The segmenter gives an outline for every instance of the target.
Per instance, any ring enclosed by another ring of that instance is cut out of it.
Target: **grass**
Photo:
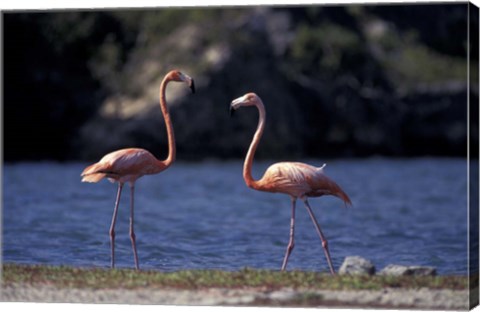
[[[468,289],[468,276],[405,276],[401,277],[385,276],[332,276],[326,273],[295,271],[283,272],[245,268],[238,271],[200,270],[185,270],[173,272],[163,272],[150,270],[144,271],[137,271],[129,269],[82,268],[63,266],[29,265],[11,264],[3,264],[2,271],[2,286],[17,284],[36,286],[51,286],[60,288],[113,289],[166,288],[190,289],[217,288],[241,288],[254,287],[272,289],[279,289],[284,287],[297,288],[343,290],[357,290],[361,289],[376,290],[388,287],[411,289],[425,288],[436,289]]]

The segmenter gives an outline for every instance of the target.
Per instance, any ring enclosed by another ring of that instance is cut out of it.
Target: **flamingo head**
[[[247,93],[244,95],[240,97],[233,100],[230,105],[230,115],[233,116],[234,111],[243,106],[253,106],[258,104],[261,100],[256,94],[251,92],[252,93]]]
[[[185,74],[178,70],[173,70],[170,72],[170,76],[173,81],[183,82],[187,83],[193,93],[195,93],[195,87],[193,78]]]

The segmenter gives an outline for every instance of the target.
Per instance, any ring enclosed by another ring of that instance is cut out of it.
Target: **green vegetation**
[[[220,288],[235,288],[254,287],[272,289],[279,289],[283,287],[300,288],[342,290],[357,290],[361,289],[376,290],[388,287],[414,289],[425,287],[432,289],[468,289],[468,276],[450,276],[420,277],[405,276],[401,277],[385,276],[332,276],[326,273],[295,271],[283,272],[245,268],[239,271],[199,270],[186,270],[166,273],[157,271],[138,271],[127,269],[79,268],[63,266],[26,265],[10,264],[4,264],[2,274],[3,287],[13,284],[24,284],[34,286],[41,286],[45,285],[63,288],[81,288],[102,289],[121,288],[125,289],[150,288],[165,288],[198,289],[215,287]]]
[[[303,24],[298,27],[297,34],[292,45],[292,58],[294,63],[304,72],[309,74],[320,73],[331,75],[338,74],[340,70],[348,70],[350,66],[354,66],[356,61],[362,53],[362,42],[356,33],[338,25],[329,23],[325,23],[317,27],[313,27]]]
[[[461,81],[465,80],[467,62],[466,58],[458,56],[443,54],[429,47],[420,41],[419,34],[415,31],[407,31],[403,33],[399,33],[387,28],[378,38],[370,38],[372,45],[377,45],[383,52],[378,54],[378,58],[380,63],[388,77],[397,88],[406,88],[413,91],[418,84],[426,84],[445,83],[451,81]],[[477,73],[473,73],[473,79],[478,80]]]

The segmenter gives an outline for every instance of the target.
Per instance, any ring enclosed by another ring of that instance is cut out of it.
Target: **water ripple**
[[[353,208],[345,209],[338,199],[331,197],[311,199],[311,205],[329,241],[333,263],[338,268],[346,255],[358,255],[371,259],[379,269],[390,263],[428,265],[437,266],[439,274],[467,274],[467,227],[466,162],[461,159],[393,159],[373,158],[354,160],[329,161],[326,173],[337,181],[352,198]],[[279,270],[288,240],[290,217],[290,201],[287,195],[256,192],[245,187],[241,174],[242,162],[214,162],[202,163],[178,163],[160,175],[144,177],[137,182],[135,203],[137,244],[141,268],[169,271],[192,268],[234,270],[249,267]],[[18,163],[5,165],[3,199],[3,262],[61,264],[87,267],[110,267],[110,244],[108,232],[116,193],[116,185],[103,181],[96,184],[82,184],[78,176],[86,164],[30,163]],[[297,206],[295,248],[290,258],[289,269],[324,271],[328,270],[319,238],[301,202]],[[129,192],[125,192],[120,204],[116,233],[116,258],[118,267],[133,267],[133,256],[128,232]],[[252,175],[259,178],[270,162],[257,162]],[[313,164],[322,164],[324,160],[308,160]]]

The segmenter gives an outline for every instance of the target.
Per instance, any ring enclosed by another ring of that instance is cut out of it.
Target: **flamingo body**
[[[268,168],[261,179],[257,182],[257,189],[263,191],[278,193],[284,193],[296,198],[302,198],[306,196],[311,197],[319,197],[325,195],[333,195],[342,199],[349,206],[351,203],[350,199],[334,181],[324,174],[324,170],[325,164],[321,167],[317,167],[303,163],[297,162],[280,162],[272,165]]]
[[[112,152],[106,155],[98,162],[87,167],[82,173],[82,182],[97,182],[106,177],[112,182],[119,182],[123,183],[128,182],[132,183],[144,175],[150,175],[159,173],[167,168],[167,166],[157,159],[149,151],[138,148],[127,148]]]

